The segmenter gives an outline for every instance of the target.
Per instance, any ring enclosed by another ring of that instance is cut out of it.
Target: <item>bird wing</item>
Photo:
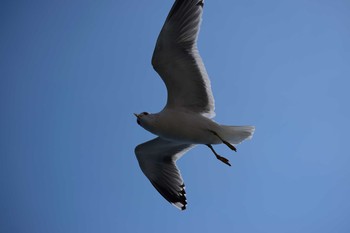
[[[214,106],[214,100],[208,75],[197,48],[197,40],[201,19],[203,7],[203,0],[176,0],[167,18],[158,38],[152,58],[152,64],[154,68],[164,81],[167,88],[168,96],[165,108],[178,109],[199,113],[210,118],[215,117]]]
[[[179,170],[176,165],[176,160],[178,159],[194,145],[182,144],[165,140],[159,137],[139,145],[135,149],[135,153],[142,171],[152,184],[163,197],[178,208],[184,210],[186,206],[185,186]]]

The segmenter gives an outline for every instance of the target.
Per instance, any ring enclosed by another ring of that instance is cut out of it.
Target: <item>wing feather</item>
[[[215,116],[214,107],[214,99],[212,94],[210,81],[206,70],[197,48],[197,40],[202,14],[203,0],[176,0],[167,18],[158,38],[152,58],[152,64],[154,68],[163,80],[167,88],[168,94],[167,104],[164,108],[180,109],[200,113],[210,118]]]
[[[192,145],[186,144],[181,144],[165,140],[159,137],[139,145],[135,149],[135,153],[142,171],[159,193],[167,200],[181,210],[185,209],[187,203],[185,193],[185,186],[179,170],[176,165],[176,160],[180,158],[185,152],[191,149]]]

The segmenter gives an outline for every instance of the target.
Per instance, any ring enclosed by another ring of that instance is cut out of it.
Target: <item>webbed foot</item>
[[[230,164],[228,159],[224,157],[223,157],[216,153],[216,152],[210,144],[206,144],[211,150],[213,152],[217,159],[226,164],[230,166],[232,165]]]

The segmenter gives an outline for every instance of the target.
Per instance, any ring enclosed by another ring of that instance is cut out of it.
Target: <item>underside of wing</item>
[[[178,208],[182,210],[186,209],[186,204],[187,204],[185,192],[185,186],[179,170],[176,165],[176,160],[180,158],[184,153],[190,149],[193,145],[185,144],[181,144],[168,141],[158,137],[154,139],[139,145],[135,149],[135,153],[142,171],[152,184],[163,197]]]
[[[214,117],[214,100],[211,89],[210,81],[203,63],[197,48],[197,40],[201,19],[203,7],[203,0],[176,0],[171,10],[161,31],[157,41],[152,60],[152,64],[154,68],[162,78],[166,85],[168,93],[168,98],[166,108],[173,108],[200,113],[208,117]]]

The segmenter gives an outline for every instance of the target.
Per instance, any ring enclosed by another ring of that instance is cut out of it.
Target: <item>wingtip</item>
[[[178,209],[182,211],[185,210],[186,210],[187,206],[187,204],[186,199],[184,202],[180,202],[172,203],[170,203]]]
[[[204,4],[204,0],[200,0],[196,5],[198,5],[202,7],[203,9]]]
[[[171,204],[175,206],[177,208],[182,211],[186,209],[187,207],[187,201],[186,196],[185,185],[184,182],[181,186],[180,184],[181,190],[178,195],[179,199],[177,202],[171,202]]]

